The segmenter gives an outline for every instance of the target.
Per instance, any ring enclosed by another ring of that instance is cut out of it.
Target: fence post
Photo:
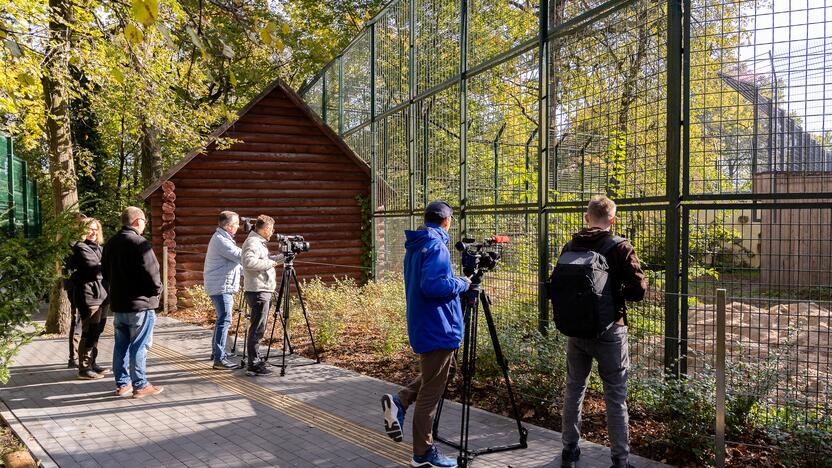
[[[166,315],[168,311],[168,302],[169,298],[168,285],[169,282],[168,277],[168,247],[163,245],[162,252],[162,271],[163,293],[163,297],[162,312]]]
[[[666,145],[666,198],[665,217],[666,221],[665,246],[665,302],[666,306],[665,329],[664,363],[667,375],[675,378],[679,377],[680,325],[679,320],[680,304],[679,289],[680,277],[680,194],[682,93],[682,21],[681,0],[668,0],[667,77],[666,84],[667,98]]]
[[[726,408],[725,404],[726,394],[726,289],[717,289],[716,326],[716,415],[715,442],[715,464],[717,468],[724,468],[726,454],[725,452]]]
[[[549,0],[541,0],[539,4],[538,43],[539,78],[538,101],[538,117],[539,121],[538,138],[538,178],[537,209],[538,217],[537,221],[538,249],[538,289],[537,293],[538,311],[538,330],[544,334],[548,332],[549,318],[546,283],[549,272],[549,247],[548,214],[547,210],[549,191],[549,117],[550,106],[549,97],[549,44],[548,40],[549,20]]]

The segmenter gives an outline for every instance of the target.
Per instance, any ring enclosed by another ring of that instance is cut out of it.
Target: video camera
[[[488,250],[499,244],[504,244],[510,241],[509,236],[493,236],[477,243],[474,239],[464,238],[455,244],[455,248],[462,253],[462,258],[463,274],[468,277],[481,276],[482,273],[493,270],[497,265],[500,259],[500,252],[496,250]]]
[[[275,234],[276,241],[281,244],[281,252],[285,255],[292,255],[303,252],[308,252],[310,249],[310,243],[304,240],[304,237],[297,235],[287,235]]]

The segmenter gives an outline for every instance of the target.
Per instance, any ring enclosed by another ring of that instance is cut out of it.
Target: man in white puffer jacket
[[[239,291],[241,271],[241,250],[235,242],[234,237],[240,225],[240,220],[238,214],[232,211],[222,211],[219,215],[219,225],[209,242],[204,264],[203,276],[204,288],[214,304],[217,313],[212,342],[212,349],[213,369],[228,370],[238,367],[227,360],[227,354],[225,349],[228,331],[230,325],[233,306],[233,295]]]
[[[265,215],[259,215],[256,220],[255,229],[249,235],[242,247],[242,264],[244,271],[245,281],[244,285],[245,297],[251,312],[250,326],[247,335],[247,360],[246,375],[254,376],[267,375],[271,373],[258,354],[259,343],[265,331],[267,315],[272,296],[277,286],[275,268],[283,259],[283,255],[269,255],[267,243],[274,233],[274,219]]]

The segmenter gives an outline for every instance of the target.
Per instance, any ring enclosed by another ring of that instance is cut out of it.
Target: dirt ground
[[[414,355],[408,351],[395,354],[391,357],[382,357],[372,345],[373,341],[367,334],[367,329],[344,330],[339,343],[320,353],[323,362],[404,386],[417,373],[418,365]],[[658,446],[652,442],[667,430],[662,423],[653,419],[638,408],[630,408],[630,436],[631,450],[638,455],[672,465],[686,467],[701,466],[677,451]],[[605,404],[602,395],[589,391],[584,404],[582,426],[583,437],[594,443],[608,445]],[[728,466],[742,467],[753,466],[781,466],[772,449],[757,445],[764,445],[765,441],[747,444],[743,443],[728,445]],[[556,410],[543,412],[521,399],[520,412],[526,422],[557,431],[561,430],[560,415]],[[509,412],[499,395],[490,388],[475,386],[474,402],[476,406],[492,412],[509,416]],[[215,316],[213,310],[180,309],[171,316],[208,328],[213,327]],[[298,342],[295,350],[303,355],[311,356],[311,348]],[[449,387],[450,398],[456,399],[456,387],[452,383]],[[232,323],[230,333],[234,333],[236,323]]]

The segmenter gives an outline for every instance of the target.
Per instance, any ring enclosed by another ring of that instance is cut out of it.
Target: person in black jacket
[[[68,337],[69,354],[67,368],[78,368],[78,363],[77,359],[82,331],[81,317],[78,313],[74,299],[74,286],[70,275],[72,268],[71,262],[73,253],[69,253],[63,261],[62,268],[62,275],[63,277],[62,286],[66,293],[70,306],[70,315],[71,319]],[[79,225],[87,218],[82,213],[77,213],[77,220]]]
[[[106,312],[105,303],[107,296],[101,271],[101,264],[103,235],[100,230],[100,223],[95,218],[85,218],[82,222],[88,227],[83,240],[73,244],[69,265],[71,272],[70,279],[73,285],[73,303],[81,320],[82,332],[78,348],[79,366],[79,379],[101,379],[109,369],[101,367],[95,362],[98,340],[106,323]]]
[[[155,309],[158,308],[162,286],[158,262],[150,244],[141,234],[146,226],[146,219],[143,211],[136,207],[128,207],[121,215],[122,229],[105,244],[102,262],[104,280],[108,283],[110,304],[114,317],[115,342],[113,356],[113,371],[117,386],[116,395],[125,397],[131,393],[134,399],[161,393],[163,388],[149,383],[146,377],[146,356],[150,345],[155,319]]]

